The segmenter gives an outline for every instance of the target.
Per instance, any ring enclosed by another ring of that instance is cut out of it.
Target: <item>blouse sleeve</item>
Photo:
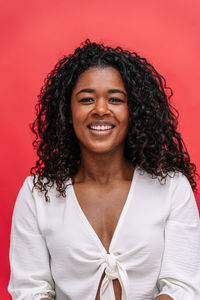
[[[31,177],[27,177],[18,195],[13,212],[11,232],[10,251],[9,255],[10,257],[10,262],[11,272],[8,290],[11,295],[13,300],[37,300],[44,298],[54,299],[55,294],[54,287],[54,283],[51,274],[49,260],[50,259],[48,250],[44,239],[39,229],[37,221],[37,217],[35,204],[33,194],[32,194],[30,181]]]
[[[192,189],[188,180],[184,175],[180,173],[177,180],[172,180],[173,184],[171,184],[171,210],[165,226],[165,245],[159,277],[157,283],[158,288],[160,292],[157,296],[162,294],[166,294],[170,296],[175,300],[200,300],[200,226],[199,213]]]

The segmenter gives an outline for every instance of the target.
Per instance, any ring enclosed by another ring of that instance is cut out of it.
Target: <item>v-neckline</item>
[[[133,195],[132,190],[134,190],[136,179],[136,175],[137,167],[135,167],[131,183],[126,200],[121,211],[119,218],[117,223],[112,237],[110,243],[108,250],[108,252],[107,251],[103,244],[98,235],[89,221],[81,207],[77,198],[76,195],[73,185],[73,184],[70,184],[71,189],[73,198],[74,198],[75,202],[81,217],[83,221],[86,225],[93,237],[96,241],[100,249],[105,253],[111,253],[110,251],[111,251],[113,244],[116,239],[118,231],[119,231],[120,225],[126,212],[128,208],[129,203],[131,198],[133,198],[132,195]],[[72,183],[72,180],[70,180],[71,182]]]

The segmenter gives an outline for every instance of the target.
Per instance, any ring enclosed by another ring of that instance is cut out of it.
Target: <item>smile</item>
[[[97,125],[95,126],[91,126],[89,127],[90,129],[100,131],[98,130],[102,131],[109,130],[113,128],[113,126],[103,125]]]
[[[103,136],[110,135],[112,132],[114,128],[113,126],[99,125],[95,126],[88,127],[90,133],[97,136]]]

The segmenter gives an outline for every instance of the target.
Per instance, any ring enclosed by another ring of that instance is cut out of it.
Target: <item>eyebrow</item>
[[[84,92],[89,93],[93,93],[96,91],[94,89],[86,88],[85,89],[81,89],[80,91],[76,93],[76,96],[79,95],[79,94]]]
[[[85,93],[83,92],[90,93],[94,93],[95,91],[95,89],[85,88],[86,89],[82,89],[76,93],[76,96],[80,94],[81,93]],[[127,94],[123,91],[118,89],[110,89],[109,88],[108,93],[120,93],[126,96],[127,98]]]

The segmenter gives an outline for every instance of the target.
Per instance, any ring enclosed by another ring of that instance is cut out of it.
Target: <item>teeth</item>
[[[91,129],[96,130],[108,130],[112,128],[112,126],[104,125],[97,125],[93,126],[90,126]]]

